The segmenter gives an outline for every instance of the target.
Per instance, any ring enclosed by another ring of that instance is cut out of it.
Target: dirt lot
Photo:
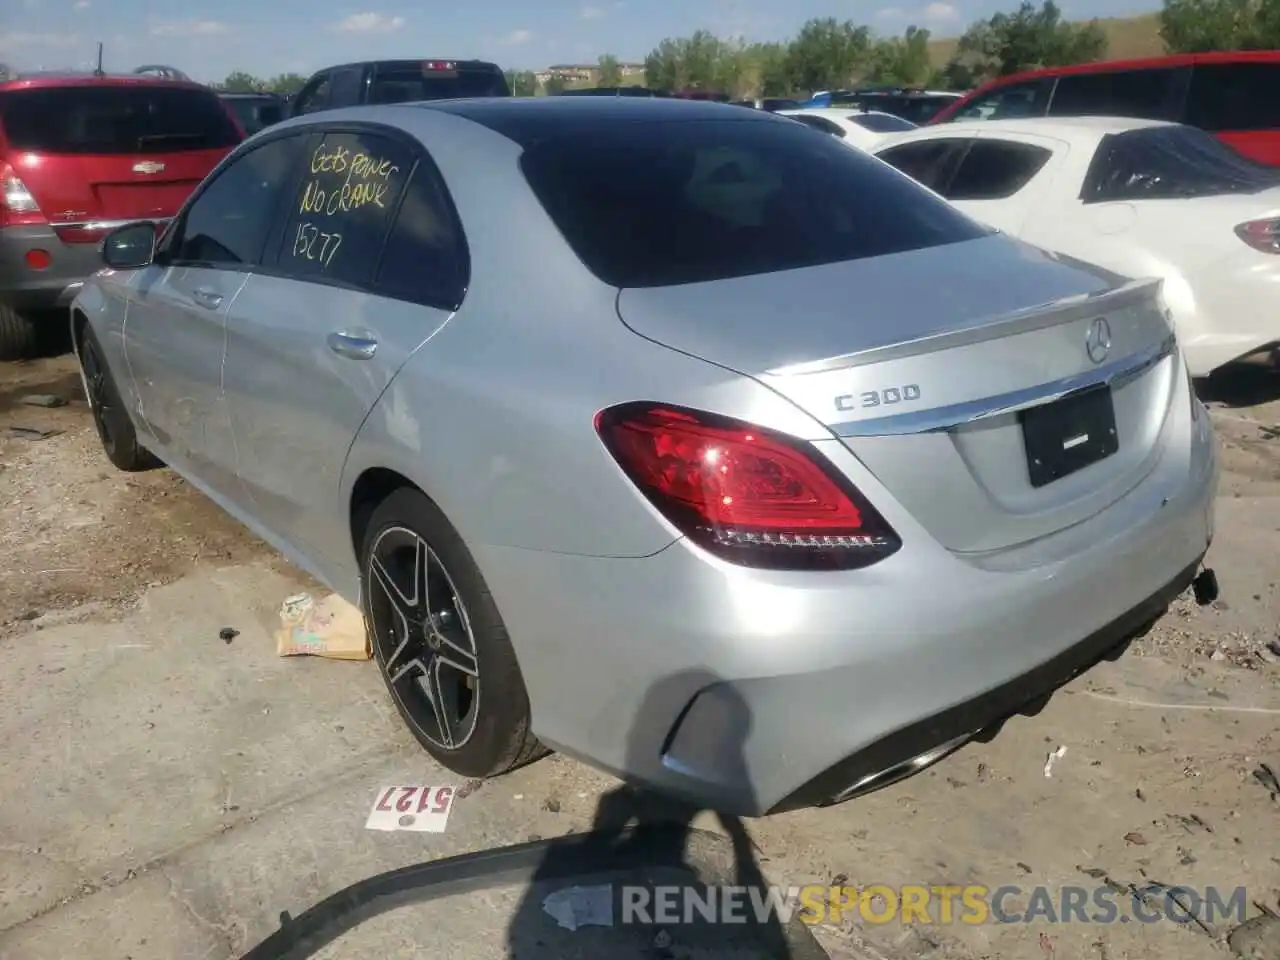
[[[112,470],[99,450],[71,357],[0,366],[0,676],[0,958],[237,956],[274,929],[280,909],[299,909],[374,870],[450,853],[581,829],[612,780],[556,756],[478,790],[425,850],[359,829],[376,785],[440,775],[396,724],[371,665],[278,660],[268,635],[275,606],[306,580],[167,470],[128,476]],[[1046,885],[1051,888],[1160,883],[1247,890],[1249,917],[1280,910],[1280,803],[1253,774],[1263,763],[1280,770],[1280,379],[1276,374],[1246,370],[1206,388],[1224,450],[1218,536],[1211,558],[1224,591],[1214,608],[1198,609],[1185,598],[1124,656],[1077,679],[1038,716],[1011,721],[993,742],[971,745],[922,775],[839,809],[804,811],[750,824],[763,866],[778,883]],[[905,957],[1189,960],[1225,956],[1229,923],[879,925],[855,918],[819,931],[834,956],[898,960]],[[456,948],[446,956],[503,956],[500,935],[492,951]],[[217,643],[218,626],[229,622],[242,632],[233,645]],[[32,394],[61,397],[64,407],[32,405]],[[1046,755],[1066,746],[1047,777]]]

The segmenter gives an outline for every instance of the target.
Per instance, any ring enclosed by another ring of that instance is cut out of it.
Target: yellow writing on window
[[[312,177],[306,185],[299,211],[306,214],[331,216],[371,206],[385,210],[393,178],[400,168],[389,160],[375,155],[351,151],[343,147],[336,147],[326,150],[322,144],[313,154],[310,166]]]

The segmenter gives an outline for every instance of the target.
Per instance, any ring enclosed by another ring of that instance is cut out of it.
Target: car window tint
[[[1280,63],[1237,63],[1229,64],[1197,65],[1192,71],[1185,113],[1185,122],[1208,131],[1235,131],[1280,130]]]
[[[150,154],[231,148],[243,139],[220,98],[208,89],[177,86],[139,85],[135,86],[59,86],[10,91],[0,95],[4,131],[10,149],[63,154]]]
[[[328,106],[331,92],[330,78],[327,74],[312,82],[315,86],[309,85],[296,97],[295,110],[295,115],[302,115],[322,110]]]
[[[1149,119],[1171,119],[1173,70],[1169,69],[1144,69],[1135,70],[1069,75],[1059,78],[1048,108],[1049,116],[1119,116]]]
[[[271,223],[284,195],[292,184],[302,159],[303,137],[285,137],[259,146],[238,157],[220,172],[196,198],[186,213],[169,250],[170,260],[218,265],[254,265],[259,261]]]
[[[945,139],[912,143],[889,149],[877,154],[878,158],[896,168],[918,182],[936,191],[941,192],[952,167],[952,160],[959,150],[963,149],[967,141],[955,139]]]
[[[304,160],[303,176],[286,218],[277,267],[294,276],[325,278],[362,286],[372,281],[396,207],[416,160],[411,149],[399,140],[370,133],[333,132],[325,134]]]
[[[1159,126],[1109,135],[1100,142],[1085,178],[1080,199],[1087,203],[1126,200],[1182,198],[1226,194],[1251,194],[1280,185],[1280,169],[1262,164],[1245,157],[1210,134],[1190,126]]]
[[[368,103],[383,104],[474,97],[507,96],[510,92],[503,74],[495,69],[470,69],[444,70],[419,66],[413,67],[380,68],[375,71],[368,97]]]
[[[382,259],[375,285],[378,292],[449,310],[455,309],[460,305],[469,280],[469,258],[458,217],[439,172],[431,162],[422,159],[415,169],[397,213]]]
[[[978,139],[973,141],[943,194],[950,200],[990,200],[1007,198],[1015,194],[1033,178],[1051,157],[1053,151],[1034,145],[1004,141]]]
[[[846,137],[846,131],[837,124],[826,118],[814,115],[797,115],[791,118],[814,129],[842,139]]]
[[[1048,100],[1048,92],[1052,81],[1036,81],[1000,87],[971,101],[948,119],[955,120],[1009,119],[1044,115]]]
[[[848,117],[849,121],[869,131],[877,133],[891,133],[908,131],[914,129],[916,125],[900,117],[886,113],[860,114],[855,113]]]
[[[862,152],[850,149],[830,136],[816,136],[796,125],[734,111],[734,119],[598,125],[592,130],[569,127],[552,135],[528,137],[520,164],[533,191],[583,263],[605,282],[618,287],[658,286],[750,275],[892,254],[975,239],[988,233],[945,203]]]

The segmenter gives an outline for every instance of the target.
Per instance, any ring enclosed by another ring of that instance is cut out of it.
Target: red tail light
[[[607,409],[596,414],[596,432],[625,473],[657,509],[685,535],[718,556],[742,565],[780,569],[847,569],[864,567],[895,553],[902,543],[887,522],[830,463],[802,442],[729,418],[651,403],[633,403]]]
[[[9,225],[41,224],[46,222],[35,199],[26,186],[17,176],[12,166],[0,162],[0,224]]]
[[[1265,253],[1280,254],[1280,219],[1263,219],[1242,223],[1235,227],[1235,233],[1246,243],[1255,249]]]

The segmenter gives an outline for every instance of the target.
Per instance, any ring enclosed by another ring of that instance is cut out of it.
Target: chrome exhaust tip
[[[977,730],[955,738],[921,753],[914,757],[863,777],[846,788],[830,800],[827,805],[842,803],[912,776],[939,761],[962,746],[974,737]]]

